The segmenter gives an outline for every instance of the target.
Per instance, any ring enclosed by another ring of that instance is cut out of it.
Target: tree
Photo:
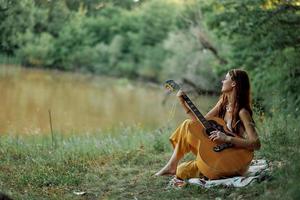
[[[14,0],[8,0],[6,1],[0,1],[0,30],[1,28],[0,35],[0,53],[4,54],[8,54],[12,55],[18,47],[18,34],[24,33],[28,30],[33,30],[34,24],[34,14],[36,10],[34,8],[34,4],[33,0],[26,0],[22,1]]]
[[[281,108],[293,108],[300,104],[300,98],[297,91],[300,91],[300,70],[299,65],[300,43],[299,34],[300,36],[300,5],[295,1],[265,1],[255,0],[237,1],[230,0],[226,1],[199,1],[203,6],[202,8],[207,24],[210,29],[214,30],[221,40],[226,42],[231,45],[232,49],[229,59],[229,64],[224,68],[219,68],[220,73],[230,68],[242,67],[246,69],[250,72],[253,79],[255,93],[257,98],[262,94],[266,94],[263,98],[264,105],[269,108],[273,105],[280,105]]]

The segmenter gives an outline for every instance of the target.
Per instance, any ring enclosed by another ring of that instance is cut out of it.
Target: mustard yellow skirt
[[[203,126],[197,121],[193,121],[188,119],[183,122],[175,131],[171,136],[170,139],[174,149],[177,144],[178,146],[178,156],[182,156],[186,154],[187,153],[191,152],[196,156],[197,156],[201,141],[194,135],[199,134],[199,130],[201,130],[201,126]],[[204,177],[202,173],[199,170],[197,166],[197,159],[190,161],[181,163],[177,168],[176,175],[177,178],[184,179],[200,177]]]

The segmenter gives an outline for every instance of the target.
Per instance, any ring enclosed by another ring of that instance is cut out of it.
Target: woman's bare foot
[[[167,165],[166,166],[161,169],[161,170],[156,173],[155,172],[155,176],[171,176],[176,174],[176,168],[172,168],[171,166]]]

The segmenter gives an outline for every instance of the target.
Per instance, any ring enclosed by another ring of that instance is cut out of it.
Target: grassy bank
[[[156,178],[152,176],[164,164],[170,155],[171,148],[168,142],[168,136],[175,127],[152,131],[145,131],[137,127],[120,129],[115,137],[100,133],[95,135],[65,136],[56,134],[53,142],[50,136],[43,136],[35,135],[23,137],[19,136],[1,136],[0,141],[0,190],[15,199],[180,199],[238,199],[281,199],[283,195],[288,199],[294,199],[299,198],[299,182],[297,182],[300,164],[297,160],[299,152],[299,125],[288,116],[283,118],[264,119],[258,126],[262,143],[262,149],[256,154],[256,158],[264,158],[271,161],[272,172],[270,179],[239,189],[216,188],[212,189],[201,189],[195,186],[188,186],[181,190],[168,188],[169,177],[162,177]],[[76,195],[75,192],[86,192],[86,195]]]

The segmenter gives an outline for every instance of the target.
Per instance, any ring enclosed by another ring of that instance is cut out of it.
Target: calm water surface
[[[175,95],[168,97],[165,105],[161,104],[164,98],[165,91],[163,87],[157,87],[137,82],[130,82],[124,79],[117,79],[74,73],[67,73],[32,69],[18,68],[10,66],[0,66],[0,90],[1,94],[0,103],[0,134],[46,134],[50,133],[49,110],[51,111],[53,130],[58,132],[67,133],[78,133],[97,132],[105,129],[109,129],[122,126],[140,126],[144,128],[155,128],[170,124],[176,125],[186,118],[184,112],[177,102]],[[192,97],[201,110],[205,113],[216,101],[216,98],[208,97]]]

